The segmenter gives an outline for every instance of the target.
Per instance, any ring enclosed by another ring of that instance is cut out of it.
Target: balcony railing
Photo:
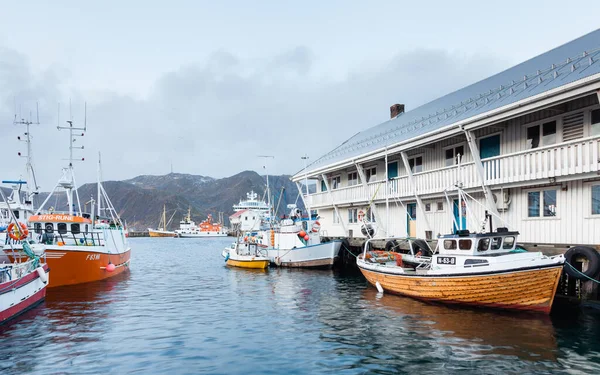
[[[545,179],[549,178],[595,172],[600,171],[600,137],[592,137],[485,159],[482,161],[486,184],[490,186]],[[413,190],[406,175],[390,180],[386,187],[385,181],[369,182],[366,189],[363,184],[331,190],[331,196],[327,191],[309,195],[309,204],[315,208],[337,204],[361,203],[388,198],[405,198],[413,196]],[[474,162],[461,164],[460,170],[457,166],[452,166],[414,174],[413,178],[415,186],[419,195],[425,195],[439,193],[460,181],[464,188],[473,188],[481,186]]]

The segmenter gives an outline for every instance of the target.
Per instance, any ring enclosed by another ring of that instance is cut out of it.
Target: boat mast
[[[84,146],[76,147],[74,145],[77,136],[83,137],[87,127],[87,105],[85,105],[84,126],[83,128],[74,127],[72,118],[66,121],[69,125],[67,126],[57,126],[57,130],[65,129],[69,130],[69,164],[68,168],[64,169],[63,176],[59,182],[59,184],[66,190],[69,209],[69,214],[73,216],[73,208],[74,204],[73,199],[73,190],[76,189],[74,178],[73,159],[73,149],[84,149]],[[81,206],[78,194],[76,190],[77,203],[79,212],[81,213]],[[82,133],[73,134],[73,130],[82,131]],[[80,161],[84,161],[83,157]]]
[[[25,139],[22,140],[20,136],[17,137],[18,140],[26,142],[27,154],[23,156],[26,157],[26,167],[27,181],[33,181],[33,188],[28,182],[27,187],[27,200],[32,201],[33,195],[38,194],[39,190],[36,179],[32,161],[32,151],[30,129],[30,125],[34,124],[39,126],[39,110],[38,103],[36,103],[36,122],[33,122],[31,118],[31,112],[30,115],[30,119],[27,121],[24,119],[17,120],[17,115],[15,112],[15,117],[12,124],[19,125],[26,125]],[[18,155],[23,157],[19,151]],[[20,203],[20,197],[19,200]]]
[[[101,200],[101,185],[100,187],[101,181],[101,154],[102,153],[98,152],[98,161],[97,182],[97,212],[98,216],[101,216],[101,209],[102,211],[101,205],[102,207]],[[94,217],[93,217],[92,218],[93,223],[95,219]]]
[[[269,218],[270,224],[272,221],[272,212],[271,201],[269,183],[269,177],[268,170],[266,166],[266,162],[265,160],[265,165],[262,167],[265,169],[266,175],[267,195],[267,202],[269,209]],[[274,159],[274,156],[268,155],[260,155],[257,157],[264,158],[269,158]]]
[[[304,200],[308,213],[308,217],[307,228],[310,228],[312,216],[311,218],[311,212],[309,203],[308,199],[309,193],[308,183],[307,172],[307,160],[310,158],[305,154],[306,155],[300,158],[304,160],[305,181],[306,193],[306,199]]]

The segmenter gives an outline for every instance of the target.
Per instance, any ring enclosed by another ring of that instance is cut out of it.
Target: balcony
[[[544,183],[544,180],[552,178],[584,178],[585,174],[596,174],[600,169],[600,137],[597,136],[499,156],[483,160],[484,175],[486,184],[492,187],[499,185],[508,186]],[[379,201],[387,198],[392,199],[405,199],[413,196],[413,190],[408,181],[408,175],[390,180],[386,187],[385,181],[379,181],[368,183],[366,188],[362,184],[332,190],[330,195],[327,191],[309,195],[308,201],[312,208],[326,207],[334,204],[338,205],[367,203],[372,200]],[[475,188],[480,187],[479,177],[474,162],[461,164],[460,170],[457,166],[452,166],[414,174],[413,178],[418,194],[424,196],[442,193],[445,189],[450,188],[458,181],[462,182],[464,188]]]

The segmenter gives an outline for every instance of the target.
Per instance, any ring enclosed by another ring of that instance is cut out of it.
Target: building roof
[[[358,133],[333,150],[318,159],[307,167],[307,173],[312,171],[377,150],[404,142],[416,137],[437,131],[458,122],[505,106],[591,76],[600,73],[600,29],[590,33],[483,80],[434,100],[385,122]]]
[[[237,211],[236,212],[228,217],[232,218],[235,218],[240,216],[244,213],[248,211],[248,209],[245,209]]]

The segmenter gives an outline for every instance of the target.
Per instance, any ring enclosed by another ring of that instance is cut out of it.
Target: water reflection
[[[557,361],[557,343],[554,327],[550,318],[546,315],[495,311],[479,309],[471,309],[426,303],[412,299],[391,295],[379,295],[374,288],[368,288],[363,291],[362,297],[374,307],[382,307],[392,312],[404,322],[403,327],[420,335],[433,338],[436,345],[462,346],[466,349],[470,350],[472,355],[496,355],[513,356],[526,360],[544,360]]]

